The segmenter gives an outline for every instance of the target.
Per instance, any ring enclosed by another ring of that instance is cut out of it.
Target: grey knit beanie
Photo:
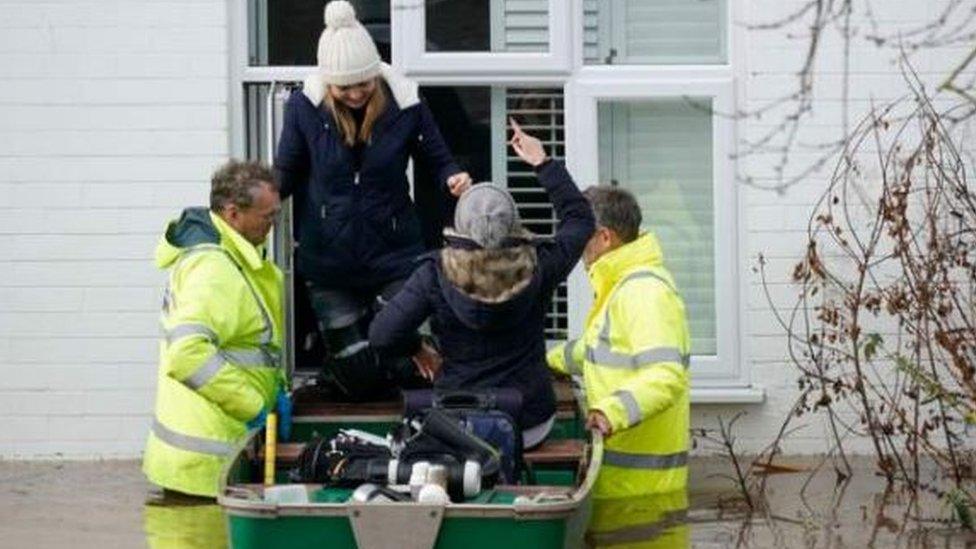
[[[522,227],[515,201],[507,190],[490,183],[480,183],[466,190],[459,199],[455,210],[454,227],[449,235],[458,236],[471,241],[486,249],[497,249],[509,245],[512,238],[524,238],[529,234]]]

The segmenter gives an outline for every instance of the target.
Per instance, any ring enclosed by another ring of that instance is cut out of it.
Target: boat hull
[[[260,432],[252,432],[223,471],[219,501],[227,515],[230,544],[236,549],[273,547],[285,549],[378,547],[459,549],[498,548],[511,549],[581,547],[590,511],[590,494],[602,456],[602,439],[583,433],[579,413],[563,414],[558,418],[551,437],[552,452],[539,451],[527,462],[532,484],[495,487],[466,502],[431,506],[414,503],[357,503],[347,500],[351,490],[304,484],[309,501],[301,503],[276,503],[265,501],[260,481],[263,450]],[[395,416],[379,414],[323,414],[313,412],[296,417],[295,439],[310,440],[313,435],[330,436],[342,428],[356,428],[380,434],[388,431],[399,419]],[[284,462],[278,462],[277,482],[286,483],[289,456],[296,456],[300,443],[278,451]],[[572,463],[557,448],[578,448],[582,459]]]

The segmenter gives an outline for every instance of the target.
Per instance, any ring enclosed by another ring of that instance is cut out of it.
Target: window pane
[[[475,181],[491,180],[491,88],[486,86],[458,87],[436,86],[423,86],[421,90],[422,97],[431,109],[438,126],[460,168],[469,172]],[[424,236],[429,249],[442,247],[442,227],[452,224],[455,201],[444,195],[430,170],[423,162],[423,158],[417,158],[414,167],[414,197],[420,213]]]
[[[425,49],[430,52],[544,52],[548,50],[548,0],[426,0],[425,21],[426,26]]]
[[[630,190],[635,194],[643,212],[643,229],[656,233],[663,249],[665,265],[674,276],[687,306],[694,355],[712,355],[717,352],[716,337],[712,129],[709,99],[664,99],[627,102],[601,102],[598,106],[600,174],[601,181],[617,184]]]
[[[727,59],[727,41],[729,22],[727,16],[727,0],[584,0],[583,40],[584,62],[588,64],[714,64],[725,63]]]
[[[249,28],[249,64],[253,66],[270,66],[292,65],[307,66],[316,64],[316,53],[319,36],[324,27],[324,0],[248,0]],[[384,61],[390,62],[390,0],[350,0],[356,11],[358,18],[373,38]]]
[[[555,219],[550,201],[530,168],[517,158],[507,145],[508,130],[507,121],[509,116],[514,116],[526,130],[541,139],[552,156],[561,159],[564,155],[563,112],[563,96],[560,88],[524,88],[430,86],[422,88],[422,94],[430,107],[445,139],[462,168],[470,172],[475,181],[488,181],[507,186],[515,199],[525,226],[538,234],[551,235],[555,228]],[[441,227],[452,223],[454,201],[446,198],[435,186],[427,170],[418,162],[415,169],[415,198],[419,210],[426,213],[425,232],[429,247],[441,246]],[[567,327],[567,291],[564,283],[555,292],[547,315],[546,336],[550,339],[565,339]]]

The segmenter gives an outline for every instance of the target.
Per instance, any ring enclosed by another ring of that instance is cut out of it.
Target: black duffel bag
[[[424,416],[428,410],[440,410],[456,420],[460,427],[494,447],[501,455],[501,476],[505,483],[517,484],[523,466],[522,455],[523,443],[521,430],[515,419],[521,414],[522,394],[515,388],[494,388],[476,391],[456,390],[434,390],[428,389],[403,391],[404,412],[403,416],[407,421]]]

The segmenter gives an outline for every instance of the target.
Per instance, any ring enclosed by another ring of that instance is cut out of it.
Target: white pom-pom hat
[[[318,42],[317,57],[318,66],[323,80],[328,84],[341,86],[350,85],[366,81],[381,74],[381,60],[375,44],[365,28],[358,21],[353,7],[347,0],[333,0],[326,5],[324,16],[326,27],[323,31]]]

